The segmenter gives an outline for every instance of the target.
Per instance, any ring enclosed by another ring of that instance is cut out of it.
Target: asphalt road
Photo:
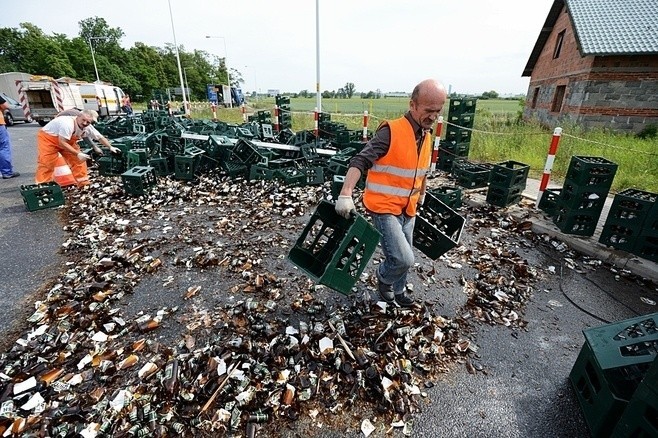
[[[525,309],[523,317],[528,323],[524,330],[474,323],[479,363],[484,370],[471,375],[463,365],[458,365],[432,388],[427,389],[428,401],[422,412],[414,417],[413,437],[580,437],[589,435],[581,411],[568,381],[568,376],[583,343],[582,329],[658,311],[657,307],[642,303],[641,296],[657,300],[656,286],[638,278],[618,275],[605,266],[581,269],[580,273],[565,266],[565,255],[546,245],[518,247],[529,263],[542,269],[542,279]],[[34,303],[57,275],[65,269],[64,260],[57,250],[67,237],[62,228],[62,208],[27,213],[20,194],[19,185],[33,183],[36,158],[35,140],[38,126],[17,124],[9,129],[13,145],[15,169],[22,173],[19,178],[0,181],[0,300],[3,310],[0,314],[0,332],[3,336],[2,351],[8,349],[23,332],[25,317],[32,313]],[[454,316],[465,300],[460,287],[439,288],[418,282],[415,294],[428,299],[436,299],[444,316]],[[363,411],[348,414],[351,420],[337,426],[290,431],[292,436],[310,435],[327,437],[363,436],[356,426],[364,416]],[[126,296],[126,307],[134,313],[153,304],[137,289],[134,295]],[[457,278],[459,273],[447,269],[442,261],[433,263],[445,277]],[[387,427],[372,417],[377,430],[372,436],[384,436]],[[425,259],[423,264],[433,264]]]

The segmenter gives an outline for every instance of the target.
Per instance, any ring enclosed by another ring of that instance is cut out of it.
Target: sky
[[[22,22],[33,23],[47,34],[60,33],[72,37],[79,35],[79,21],[96,16],[104,18],[111,28],[120,27],[125,35],[120,43],[126,49],[138,42],[160,47],[176,42],[187,51],[202,50],[219,57],[226,57],[227,65],[243,74],[243,90],[264,92],[274,89],[284,92],[315,91],[319,73],[320,90],[337,90],[350,81],[357,91],[410,92],[415,84],[426,78],[439,79],[450,92],[470,94],[493,90],[502,95],[526,94],[529,78],[521,76],[553,0],[409,0],[394,2],[386,0],[71,0],[64,2],[48,0],[22,0],[5,5],[0,16],[0,27],[18,28]],[[316,25],[316,7],[319,3],[319,39]]]

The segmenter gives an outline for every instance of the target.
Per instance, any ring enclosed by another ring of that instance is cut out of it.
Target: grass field
[[[574,125],[561,126],[563,131],[552,172],[551,186],[561,186],[572,156],[584,156],[603,157],[619,165],[613,184],[612,191],[617,192],[627,188],[634,188],[658,193],[658,138],[643,140],[631,135],[595,130],[586,132]],[[470,161],[494,163],[512,160],[530,165],[530,175],[535,178],[541,177],[552,136],[553,129],[540,126],[533,122],[519,122],[520,101],[512,100],[478,100],[469,156]],[[362,129],[363,111],[367,109],[370,115],[368,128],[372,133],[382,120],[398,117],[408,109],[408,98],[354,99],[322,99],[323,111],[331,113],[331,120],[345,124],[348,129]],[[314,125],[313,118],[314,98],[291,98],[293,130],[312,130]],[[219,120],[235,123],[242,123],[241,109],[219,109]],[[272,110],[275,100],[271,98],[250,103],[248,112],[259,110]],[[212,118],[207,105],[201,104],[205,109],[193,112],[192,116],[196,118]]]

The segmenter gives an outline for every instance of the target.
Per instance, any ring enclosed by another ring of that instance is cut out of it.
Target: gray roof
[[[658,53],[658,0],[566,0],[567,5],[582,55],[618,55],[649,54]]]
[[[597,56],[616,55],[645,55],[658,54],[658,0],[554,0],[522,75],[530,76],[537,60],[552,31],[561,10],[565,3],[572,22],[579,49],[582,56],[593,55]]]

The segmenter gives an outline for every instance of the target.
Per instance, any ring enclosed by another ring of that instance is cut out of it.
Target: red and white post
[[[364,109],[363,124],[362,142],[367,142],[368,140],[367,134],[368,120],[368,111]]]
[[[273,118],[274,131],[276,132],[280,132],[279,119],[279,108],[276,104],[274,107]]]
[[[438,159],[439,149],[440,145],[440,141],[442,133],[443,117],[439,115],[437,122],[435,137],[432,155],[431,160],[431,169],[430,167],[431,172],[435,172]]]
[[[247,118],[245,105],[244,102],[241,106],[241,111],[244,124],[245,123],[247,122]]]
[[[318,109],[316,106],[314,109],[314,134],[317,139],[319,136],[319,114]]]
[[[537,197],[535,208],[537,209],[541,200],[542,196],[548,185],[550,178],[551,171],[555,160],[555,156],[557,151],[562,132],[562,128],[556,127],[554,131],[548,153],[542,178],[540,184],[539,191]]]

